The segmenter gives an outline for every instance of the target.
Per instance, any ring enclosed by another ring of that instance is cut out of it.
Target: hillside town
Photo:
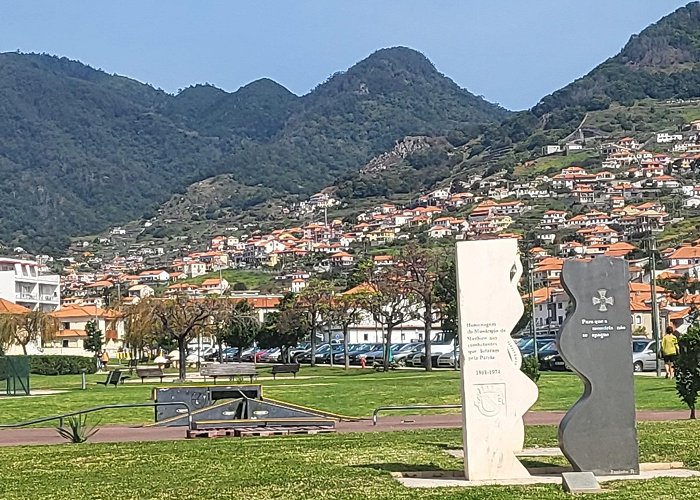
[[[425,246],[445,246],[456,240],[488,238],[517,238],[534,286],[532,295],[527,291],[522,295],[532,306],[536,331],[552,335],[562,326],[570,302],[558,279],[565,259],[589,259],[601,255],[625,258],[629,265],[631,302],[635,334],[652,335],[652,305],[658,304],[661,328],[671,324],[682,331],[685,319],[700,301],[696,284],[700,271],[700,240],[676,243],[672,238],[657,252],[655,294],[651,285],[650,245],[668,233],[664,231],[694,215],[700,206],[700,185],[695,182],[700,163],[700,120],[694,120],[677,133],[658,132],[643,144],[631,136],[597,145],[598,160],[586,166],[566,165],[554,172],[537,173],[537,161],[523,165],[517,179],[503,171],[488,176],[476,175],[417,196],[410,204],[384,203],[345,217],[333,218],[333,210],[342,204],[328,189],[284,210],[308,215],[306,223],[265,231],[253,225],[214,235],[205,243],[184,242],[175,253],[153,245],[135,244],[122,253],[115,244],[127,231],[117,226],[95,241],[75,241],[70,254],[62,257],[4,258],[0,263],[0,298],[27,309],[51,312],[61,319],[60,332],[47,351],[81,353],[85,325],[94,318],[105,333],[106,347],[114,352],[123,347],[123,328],[117,311],[151,297],[184,295],[190,297],[224,296],[249,302],[262,318],[276,308],[286,293],[299,293],[312,279],[345,279],[364,261],[380,267],[394,264],[397,249],[410,242]],[[356,329],[355,341],[369,341],[378,339],[380,328],[367,317]],[[402,325],[402,341],[422,341],[423,325],[415,321]],[[228,281],[227,276],[245,276],[249,272],[263,277],[264,289],[248,286],[244,281]],[[545,146],[542,159],[560,154],[562,164],[567,162],[566,151]],[[61,274],[50,271],[60,263]]]

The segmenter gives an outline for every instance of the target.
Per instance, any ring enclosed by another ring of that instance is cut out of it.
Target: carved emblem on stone
[[[599,312],[607,312],[608,308],[607,305],[613,306],[615,301],[613,296],[607,297],[608,290],[604,289],[597,290],[598,296],[594,296],[592,299],[593,305],[599,306],[598,309]]]
[[[506,395],[505,384],[485,384],[476,386],[476,398],[474,403],[478,410],[485,416],[492,417],[504,412],[506,404]]]

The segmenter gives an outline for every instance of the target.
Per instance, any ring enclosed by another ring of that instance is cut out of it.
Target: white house
[[[54,340],[45,343],[42,351],[46,354],[56,354],[86,356],[92,356],[95,354],[84,349],[84,342],[87,337],[86,329],[87,323],[94,321],[102,333],[103,341],[103,348],[107,351],[111,358],[115,358],[119,348],[123,346],[124,328],[123,318],[117,312],[96,307],[83,305],[66,307],[52,314],[59,322],[59,329]]]
[[[44,274],[40,265],[33,261],[0,257],[0,298],[7,300],[33,310],[52,311],[58,309],[60,302],[60,279],[59,275]]]

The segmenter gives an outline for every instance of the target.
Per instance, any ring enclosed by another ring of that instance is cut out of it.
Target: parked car
[[[260,350],[259,349],[250,347],[242,351],[240,358],[240,361],[245,362],[252,362],[257,354]]]
[[[550,341],[540,349],[538,351],[539,369],[543,371],[551,370],[550,363],[555,357],[559,355],[559,352],[555,341]],[[535,355],[532,353],[528,355]]]
[[[339,364],[344,364],[344,351],[341,344],[341,350],[334,355],[334,363]],[[357,349],[361,348],[364,344],[348,344],[348,356],[349,356],[357,351]]]
[[[405,345],[395,353],[394,351],[394,361],[401,366],[405,366],[408,358],[416,354],[424,351],[425,347],[423,343],[410,343]]]
[[[364,355],[368,352],[374,351],[381,348],[382,344],[362,344],[362,346],[358,348],[349,355],[350,364],[354,364],[357,365],[361,364],[361,358],[364,358]]]
[[[644,338],[646,339],[633,339],[632,343],[633,361],[633,368],[635,372],[639,372],[656,369],[657,358],[656,351],[656,341]]]
[[[232,362],[236,360],[237,360],[237,356],[239,349],[236,347],[228,347],[230,348],[225,348],[222,353],[222,361],[225,362]]]
[[[278,362],[280,358],[281,354],[281,348],[274,348],[267,351],[260,355],[259,361],[265,363],[271,363]]]
[[[320,356],[317,355],[316,360],[317,358],[317,363],[330,364],[331,357],[333,357],[335,361],[335,356],[339,354],[343,355],[342,354],[344,350],[342,344],[332,344],[330,348],[324,351],[324,353]]]
[[[317,346],[315,355],[316,363],[320,363],[319,359],[320,360],[326,352],[330,350],[330,344],[322,344]],[[296,356],[296,362],[301,363],[311,363],[311,350],[310,348],[302,353],[301,353]]]
[[[516,343],[521,352],[523,356],[531,355],[534,353],[534,349],[535,343],[533,337],[524,337],[517,341]],[[538,353],[547,346],[551,343],[555,341],[555,338],[550,336],[542,337],[538,336],[537,341]]]
[[[459,367],[459,347],[457,347],[455,352],[446,353],[438,355],[436,360],[436,364],[438,368],[455,368],[455,364],[458,369]]]

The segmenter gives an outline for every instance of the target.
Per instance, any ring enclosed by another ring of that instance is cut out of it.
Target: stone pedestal
[[[523,449],[524,434],[523,414],[537,401],[537,386],[520,369],[521,356],[509,335],[523,313],[523,306],[517,287],[522,271],[515,239],[499,239],[461,242],[457,243],[457,283],[459,318],[459,332],[462,385],[464,450],[465,477],[469,480],[514,479],[531,477],[529,473],[516,457],[516,453]]]
[[[560,278],[574,306],[557,337],[560,354],[569,367],[577,373],[584,383],[583,395],[566,414],[559,427],[560,447],[576,471],[591,472],[598,476],[639,474],[638,447],[635,426],[635,399],[632,361],[631,323],[628,264],[622,258],[598,257],[589,262],[579,261],[566,261]]]

